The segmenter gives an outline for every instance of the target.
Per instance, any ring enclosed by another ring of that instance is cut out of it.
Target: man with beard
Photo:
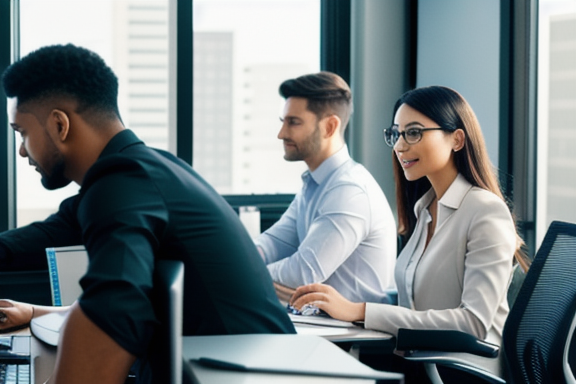
[[[286,161],[304,161],[309,169],[302,175],[303,186],[279,221],[259,236],[255,242],[275,283],[278,296],[287,302],[294,289],[302,285],[321,282],[331,285],[349,300],[363,302],[370,299],[380,302],[389,302],[388,291],[394,288],[393,273],[396,257],[396,231],[394,218],[383,192],[371,174],[361,165],[351,159],[344,138],[344,132],[353,109],[351,91],[346,82],[336,74],[328,72],[319,72],[284,81],[280,86],[279,91],[285,102],[278,138],[283,141]]]
[[[43,221],[0,234],[0,268],[5,270],[18,268],[36,258],[45,258],[44,248],[81,244],[86,247],[89,258],[88,270],[80,282],[84,293],[68,310],[67,321],[60,332],[57,360],[51,382],[98,383],[123,383],[133,363],[139,358],[137,382],[146,382],[146,351],[157,323],[151,301],[155,260],[164,259],[181,260],[185,267],[183,329],[184,335],[262,333],[294,333],[293,326],[275,295],[271,279],[252,241],[235,213],[225,200],[188,165],[170,153],[149,148],[123,125],[117,106],[118,80],[110,68],[94,52],[68,44],[45,47],[33,52],[10,66],[3,75],[3,87],[10,100],[9,112],[10,126],[23,138],[19,151],[42,176],[42,184],[49,189],[59,188],[73,181],[81,187],[78,194],[62,202],[58,212]],[[0,331],[25,324],[33,318],[57,309],[0,299]]]

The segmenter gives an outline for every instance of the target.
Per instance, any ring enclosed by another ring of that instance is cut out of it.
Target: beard
[[[71,181],[64,176],[64,162],[61,158],[53,167],[50,175],[46,174],[45,172],[41,172],[41,182],[44,187],[48,190],[53,190],[61,188],[67,186]]]
[[[284,159],[288,161],[299,161],[304,160],[319,151],[321,146],[321,133],[320,129],[319,124],[316,124],[314,131],[300,143],[296,143],[293,141],[288,140],[287,142],[292,144],[296,144],[296,147],[291,151],[285,151]]]

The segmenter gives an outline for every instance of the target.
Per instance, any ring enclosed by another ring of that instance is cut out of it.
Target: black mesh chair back
[[[150,383],[179,384],[183,383],[182,337],[183,303],[184,267],[182,261],[168,260],[158,260],[155,266],[153,295],[152,299],[156,315],[160,323],[152,339],[148,355],[151,378]]]
[[[551,224],[528,272],[509,315],[504,329],[503,340],[503,347],[510,380],[514,383],[566,383],[563,368],[563,356],[569,333],[576,311],[576,225],[557,221]]]

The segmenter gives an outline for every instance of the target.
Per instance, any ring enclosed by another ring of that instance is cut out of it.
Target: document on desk
[[[183,338],[183,353],[185,361],[196,361],[203,365],[218,369],[272,373],[299,374],[333,377],[363,378],[399,382],[404,376],[400,374],[375,370],[362,363],[336,345],[321,337],[305,335],[263,334],[245,334],[238,335],[194,336]]]
[[[302,315],[298,315],[289,313],[288,315],[293,323],[297,323],[315,325],[325,326],[329,327],[346,328],[350,328],[357,327],[353,323],[339,320],[326,316],[322,315],[314,315],[310,316]]]

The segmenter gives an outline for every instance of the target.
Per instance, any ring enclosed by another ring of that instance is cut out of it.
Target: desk
[[[351,323],[343,322],[327,318],[316,318],[313,316],[302,316],[289,314],[290,317],[299,335],[311,335],[320,336],[338,345],[349,352],[355,358],[360,359],[360,354],[378,354],[387,355],[392,354],[395,348],[396,339],[390,334],[378,331],[369,330]]]
[[[56,362],[56,358],[57,352],[56,347],[50,346],[32,336],[31,341],[31,361],[33,365],[33,370],[32,382],[35,384],[43,384],[51,375]]]
[[[244,384],[268,384],[273,382],[275,384],[332,384],[376,384],[376,380],[313,376],[292,374],[277,374],[253,372],[241,372],[218,369],[203,366],[195,362],[189,362],[195,383],[202,384],[217,383],[235,383],[240,381]],[[42,384],[51,376],[56,359],[56,348],[48,345],[32,337],[31,342],[31,360],[33,363],[33,370],[32,383],[37,384]]]
[[[244,384],[273,383],[356,383],[360,384],[381,383],[400,383],[403,379],[403,374],[377,371],[361,363],[335,345],[319,336],[260,334],[248,334],[244,335],[196,336],[183,337],[183,358],[189,369],[194,384],[213,384],[242,382]],[[206,364],[201,364],[202,359],[208,360]]]
[[[42,384],[51,376],[56,360],[56,348],[48,345],[39,340],[34,337],[31,337],[31,349],[30,354],[31,368],[31,383],[38,384]],[[29,328],[20,330],[1,335],[20,335],[27,336],[31,335]]]
[[[279,374],[255,372],[241,372],[218,369],[203,366],[194,361],[189,363],[197,384],[224,383],[233,383],[241,380],[243,384],[261,384],[273,382],[277,384],[287,383],[312,384],[336,383],[357,384],[374,384],[377,380],[365,379],[357,379],[334,377],[328,377],[294,374]],[[312,334],[325,333],[327,339],[337,342],[352,341],[356,343],[368,342],[371,346],[375,342],[389,342],[393,340],[392,336],[384,333],[366,330],[355,326],[344,333],[334,330],[335,327],[324,327],[306,324],[295,324],[299,334]],[[56,348],[48,345],[32,336],[31,345],[32,383],[37,384],[43,384],[51,375],[56,361]],[[30,334],[29,328],[12,333],[26,335]],[[190,337],[184,337],[184,350],[190,342]]]
[[[223,383],[262,384],[268,384],[272,383],[277,384],[341,384],[376,384],[376,380],[326,377],[304,375],[288,374],[275,374],[255,372],[242,372],[218,369],[203,366],[193,361],[188,364],[192,372],[193,378],[195,384],[219,384]]]
[[[289,314],[298,334],[320,336],[328,340],[336,343],[341,342],[376,341],[394,341],[394,337],[390,334],[378,331],[369,330],[357,325],[351,323],[323,317],[294,315]]]

